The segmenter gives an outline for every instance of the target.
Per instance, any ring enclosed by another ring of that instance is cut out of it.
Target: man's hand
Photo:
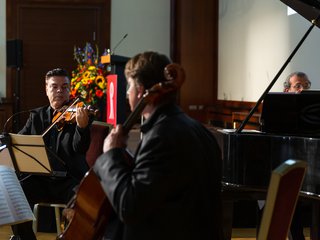
[[[122,125],[117,125],[116,128],[112,129],[111,131],[104,141],[103,152],[107,152],[109,150],[113,148],[126,148],[127,144],[128,135],[124,132]]]
[[[88,126],[89,121],[89,117],[88,108],[86,107],[82,108],[84,107],[77,107],[76,112],[76,118],[77,126],[81,128],[84,128]]]

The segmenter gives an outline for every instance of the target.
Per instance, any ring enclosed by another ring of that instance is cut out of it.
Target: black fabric
[[[213,239],[218,240],[222,239],[221,209],[221,154],[215,139],[206,128],[186,115],[176,105],[167,105],[158,109],[146,122],[142,127],[143,138],[133,160],[133,167],[129,164],[124,149],[112,149],[98,158],[94,166],[94,170],[100,178],[103,187],[118,217],[118,228],[123,230],[117,232],[117,236],[109,236],[105,239],[120,240],[164,240],[176,240]]]
[[[58,131],[54,129],[50,131],[44,136],[44,140],[47,147],[52,149],[56,154],[64,163],[62,166],[58,159],[58,158],[53,155],[49,155],[49,158],[53,167],[57,170],[64,168],[67,172],[67,177],[60,177],[31,175],[27,176],[24,174],[20,176],[20,182],[31,208],[33,208],[34,204],[39,202],[62,203],[67,204],[74,193],[73,189],[77,186],[84,175],[88,170],[88,166],[86,162],[85,155],[90,143],[90,131],[89,126],[85,129],[81,129],[74,124],[69,124],[64,127],[62,131]],[[51,123],[51,110],[49,106],[45,106],[32,111],[28,120],[23,129],[19,132],[20,134],[35,135],[39,135],[43,133]],[[13,226],[12,228],[14,235],[20,236],[21,240],[32,240],[36,238],[32,230],[31,221]]]
[[[81,129],[74,124],[66,124],[63,129],[57,133],[55,144],[55,151],[59,159],[63,160],[65,164],[65,168],[70,176],[74,177],[80,181],[85,173],[88,171],[88,167],[85,156],[90,144],[90,129],[89,125],[86,129]],[[32,110],[29,118],[26,124],[23,128],[18,134],[35,135],[40,135],[50,126],[51,122],[51,115],[49,106],[42,107]],[[51,131],[44,136],[45,145],[49,147],[51,146],[50,141],[50,132],[54,130],[49,130]],[[56,157],[52,157],[54,161],[59,161]],[[53,162],[53,165],[58,164]]]

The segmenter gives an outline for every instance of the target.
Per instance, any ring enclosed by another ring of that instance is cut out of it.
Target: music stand
[[[314,90],[303,90],[300,94],[292,93],[279,93],[275,92],[267,94],[264,100],[261,116],[261,130],[266,133],[280,134],[285,135],[308,136],[316,137],[320,136],[320,91]]]
[[[18,174],[23,173],[29,173],[42,175],[61,176],[67,175],[63,172],[56,172],[52,169],[47,153],[48,149],[45,145],[42,135],[27,135],[15,134],[9,133],[5,140],[11,161],[13,166],[15,170]]]

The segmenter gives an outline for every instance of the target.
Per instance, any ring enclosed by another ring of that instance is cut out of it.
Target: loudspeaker
[[[7,58],[7,67],[10,67],[21,68],[23,63],[22,50],[22,40],[18,39],[15,39],[11,40],[7,40],[7,54],[6,52]]]

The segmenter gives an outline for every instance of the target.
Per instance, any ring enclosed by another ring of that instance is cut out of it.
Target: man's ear
[[[139,85],[138,87],[137,85],[137,95],[138,99],[142,98],[145,92],[145,88],[143,86]]]

